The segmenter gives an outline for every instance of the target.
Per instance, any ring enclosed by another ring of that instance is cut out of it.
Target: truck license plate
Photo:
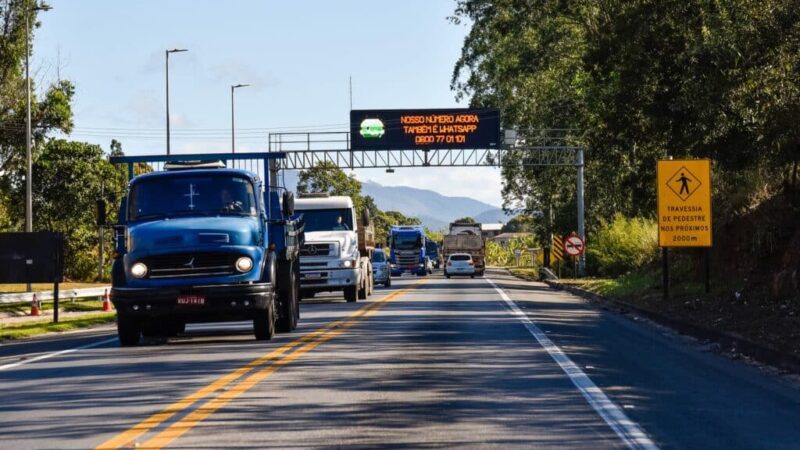
[[[315,279],[321,278],[322,277],[322,273],[306,273],[305,275],[304,273],[304,278]]]
[[[197,295],[180,295],[177,299],[177,305],[205,305],[205,297]]]

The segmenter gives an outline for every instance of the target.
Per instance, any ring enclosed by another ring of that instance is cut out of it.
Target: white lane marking
[[[33,358],[27,359],[21,361],[0,366],[0,371],[20,366],[33,362],[51,358],[53,357],[71,353],[81,350],[95,347],[117,341],[117,337],[116,337],[80,346],[73,348],[51,353],[44,354]]]
[[[636,423],[629,419],[621,409],[609,399],[603,391],[557,346],[540,329],[491,279],[485,279],[494,288],[505,302],[513,316],[517,317],[534,337],[566,374],[591,406],[622,440],[630,449],[639,449],[658,450],[657,446]]]

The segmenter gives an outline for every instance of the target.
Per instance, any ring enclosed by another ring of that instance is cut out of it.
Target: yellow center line
[[[135,446],[139,448],[161,448],[172,442],[215,411],[248,390],[284,365],[288,364],[314,348],[338,335],[365,317],[369,317],[387,302],[411,290],[425,280],[411,287],[393,292],[382,299],[364,306],[346,318],[340,319],[264,355],[237,369],[143,420],[129,429],[99,445],[95,449],[116,449],[121,447]],[[135,440],[200,400],[227,386],[255,368],[262,366],[271,361],[275,362],[251,375],[235,386],[212,399],[163,431],[142,446],[135,445]],[[287,355],[287,351],[306,343],[300,348]]]

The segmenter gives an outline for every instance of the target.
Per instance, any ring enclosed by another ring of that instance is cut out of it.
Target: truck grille
[[[300,256],[315,257],[324,257],[337,256],[337,245],[333,243],[307,243],[302,246],[300,250]]]
[[[417,251],[412,253],[398,253],[396,256],[397,260],[397,264],[401,266],[416,265],[419,263],[419,254]]]
[[[189,253],[185,254],[172,254],[152,256],[144,258],[142,262],[148,266],[149,270],[148,278],[154,279],[161,278],[171,278],[231,275],[235,273],[235,261],[242,255],[226,253]]]

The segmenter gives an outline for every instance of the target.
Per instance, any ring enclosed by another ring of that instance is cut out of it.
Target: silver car
[[[391,287],[391,269],[390,267],[383,249],[374,249],[372,260],[373,276],[373,281],[375,285],[381,284],[387,287]]]

